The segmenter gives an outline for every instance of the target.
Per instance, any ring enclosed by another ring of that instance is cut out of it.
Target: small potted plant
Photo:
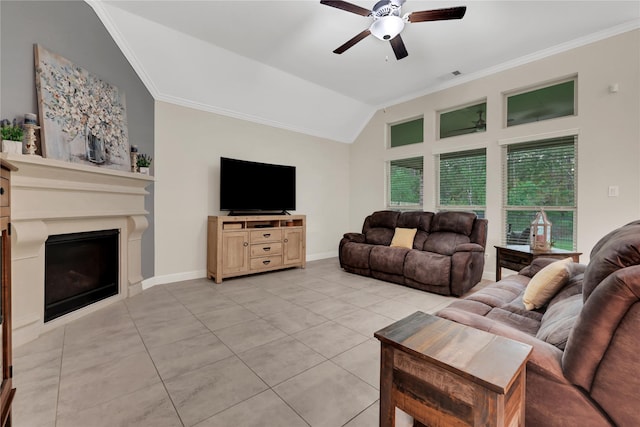
[[[11,124],[8,119],[3,119],[0,123],[0,133],[2,140],[2,151],[5,152],[22,154],[22,142],[24,135],[24,129],[18,124],[15,118]]]
[[[152,159],[148,154],[140,153],[139,153],[137,157],[137,165],[139,169],[139,172],[143,174],[149,175],[149,168],[152,161]]]

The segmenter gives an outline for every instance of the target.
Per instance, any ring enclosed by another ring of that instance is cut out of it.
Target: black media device
[[[256,162],[220,157],[220,210],[228,210],[230,215],[239,214],[260,214],[279,213],[288,214],[287,210],[296,210],[296,167]]]

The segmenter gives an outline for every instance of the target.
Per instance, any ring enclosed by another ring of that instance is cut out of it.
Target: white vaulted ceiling
[[[319,0],[189,1],[148,0],[144,1],[87,1],[94,9],[156,99],[253,121],[343,142],[352,142],[377,109],[612,35],[640,27],[640,1],[440,1],[406,0],[402,13],[456,6],[467,6],[467,13],[462,20],[415,23],[407,24],[402,34],[409,56],[397,62],[389,44],[370,36],[341,55],[331,52],[368,26],[371,19],[320,4]],[[376,1],[352,1],[359,6],[370,10]],[[462,74],[456,78],[450,73],[458,69]]]

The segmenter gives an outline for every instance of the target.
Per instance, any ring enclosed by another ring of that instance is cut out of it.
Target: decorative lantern
[[[533,251],[547,251],[551,249],[551,228],[552,224],[548,219],[543,209],[539,211],[536,215],[534,220],[531,224],[530,231],[530,246]]]

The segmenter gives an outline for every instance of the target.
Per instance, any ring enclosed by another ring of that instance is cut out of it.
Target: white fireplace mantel
[[[148,225],[146,217],[148,213],[144,208],[144,198],[148,193],[145,188],[153,182],[153,178],[146,175],[26,155],[1,154],[19,169],[12,173],[10,193],[11,209],[13,339],[15,346],[30,341],[46,331],[142,291],[141,260],[141,238]],[[118,295],[106,299],[44,324],[44,248],[47,238],[52,235],[101,230],[120,229],[120,270]]]

